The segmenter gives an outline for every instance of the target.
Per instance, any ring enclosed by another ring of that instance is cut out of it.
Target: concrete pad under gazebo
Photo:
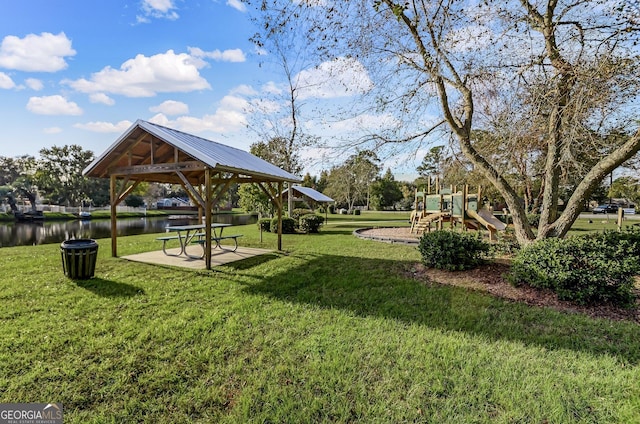
[[[245,151],[173,129],[139,119],[103,153],[82,172],[85,176],[110,179],[110,189],[112,256],[117,257],[116,207],[142,182],[180,184],[199,209],[199,217],[204,218],[205,252],[212,253],[212,209],[232,183],[255,183],[268,196],[276,207],[279,220],[278,231],[278,250],[282,250],[282,218],[283,204],[282,195],[284,183],[301,182],[300,178]],[[204,261],[206,269],[211,269],[211,255],[207,254]]]
[[[163,251],[156,251],[146,252],[124,256],[121,258],[131,261],[157,265],[162,265],[201,270],[206,269],[206,264],[204,260],[192,258],[182,255],[178,255],[180,248],[166,249],[170,255],[166,255]],[[211,257],[211,267],[216,266],[223,265],[261,255],[272,253],[273,250],[243,247],[238,247],[236,251],[231,251],[225,250],[214,253]]]

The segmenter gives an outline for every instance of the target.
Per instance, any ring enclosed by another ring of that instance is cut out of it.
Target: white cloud
[[[248,108],[249,104],[245,99],[236,96],[228,95],[223,97],[220,103],[220,108],[227,110],[232,110],[243,111]]]
[[[251,101],[251,105],[253,106],[251,110],[256,112],[269,115],[270,114],[274,114],[278,112],[282,109],[282,105],[279,102],[271,100],[256,98]]]
[[[247,9],[245,5],[239,0],[227,0],[227,5],[243,13],[247,11]]]
[[[134,59],[130,59],[123,63],[119,69],[107,67],[92,75],[90,80],[82,79],[73,81],[67,80],[61,82],[67,84],[76,90],[85,93],[96,93],[100,92],[124,95],[128,97],[151,97],[161,92],[187,92],[211,88],[208,82],[200,76],[199,71],[205,64],[184,53],[175,54],[173,50],[168,50],[167,52],[149,57],[139,54]]]
[[[262,91],[268,94],[272,94],[279,95],[283,92],[283,89],[274,82],[272,81],[271,81],[262,86]]]
[[[52,95],[54,96],[31,97],[28,102],[26,108],[33,113],[43,115],[81,115],[83,112],[81,108],[74,102],[70,101],[59,95]]]
[[[368,75],[366,70],[362,64],[355,59],[351,58],[338,58],[332,61],[322,63],[318,67],[308,70],[301,71],[296,78],[300,99],[315,98],[321,98],[326,99],[344,97],[348,97],[366,92],[372,88],[373,84]]]
[[[30,34],[21,39],[15,36],[6,36],[0,45],[0,67],[22,71],[37,72],[56,72],[68,67],[64,57],[73,56],[77,53],[71,46],[71,42],[63,32],[56,35],[50,33]]]
[[[254,53],[258,56],[266,56],[269,54],[267,50],[263,48],[255,47],[254,49]]]
[[[243,84],[232,89],[229,93],[233,94],[251,96],[257,95],[258,93],[254,88],[248,85]]]
[[[208,52],[196,47],[189,47],[188,50],[191,55],[196,58],[207,58],[212,59],[218,61],[239,63],[240,62],[246,62],[246,57],[241,49],[230,49],[222,51],[216,49],[212,51]]]
[[[46,134],[57,134],[62,132],[63,131],[62,128],[58,127],[47,127],[49,128],[44,128],[43,131]]]
[[[15,88],[16,86],[14,82],[9,75],[5,74],[7,73],[0,72],[0,89],[8,89]]]
[[[124,120],[115,124],[108,122],[101,121],[91,122],[81,124],[80,123],[72,125],[76,128],[82,129],[94,132],[105,133],[122,133],[128,129],[132,125],[132,121]]]
[[[171,100],[167,100],[159,105],[150,107],[149,109],[151,112],[160,113],[167,115],[184,115],[189,113],[189,109],[188,105],[182,102]]]
[[[108,96],[104,93],[93,93],[89,95],[89,99],[91,103],[99,103],[111,106],[115,104],[115,100]]]
[[[35,91],[39,91],[43,89],[44,86],[41,80],[33,78],[28,78],[25,80],[25,84],[31,89]]]
[[[171,0],[143,0],[141,8],[144,14],[145,15],[138,15],[137,18],[138,23],[146,23],[150,22],[150,18],[155,18],[173,20],[177,20],[179,17],[178,13],[174,10],[176,7]]]
[[[327,127],[339,133],[345,133],[352,132],[355,130],[365,130],[369,131],[395,127],[399,124],[398,120],[389,114],[380,115],[362,114],[349,119],[347,119],[326,125]]]
[[[231,133],[246,128],[247,122],[245,112],[248,106],[247,101],[238,97],[227,95],[220,101],[220,105],[214,114],[205,115],[201,118],[188,116],[182,116],[172,120],[168,119],[166,115],[160,113],[152,117],[149,121],[160,125],[167,126],[183,131],[196,134],[208,131],[223,134]]]

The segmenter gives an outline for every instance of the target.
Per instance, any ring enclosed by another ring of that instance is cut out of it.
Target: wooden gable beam
[[[180,171],[205,171],[205,166],[201,162],[193,161],[188,162],[170,163],[162,163],[121,167],[115,168],[111,170],[111,175],[133,175],[172,173]]]
[[[143,132],[143,134],[134,140],[134,142],[122,152],[117,156],[115,158],[112,162],[113,163],[117,163],[124,157],[131,154],[132,156],[132,151],[138,144],[144,140],[147,135],[150,135],[146,132]]]
[[[150,138],[149,144],[150,142],[150,164],[152,164],[152,166],[155,162],[155,139],[152,135]]]

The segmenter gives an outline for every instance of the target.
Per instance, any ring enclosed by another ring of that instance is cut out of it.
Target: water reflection
[[[110,220],[74,220],[72,221],[57,221],[30,223],[12,223],[0,224],[0,247],[57,243],[74,238],[107,238],[111,236]],[[169,219],[165,217],[157,218],[136,218],[118,219],[117,224],[117,235],[121,236],[164,232],[166,225],[185,225],[197,223],[197,219],[187,217],[179,219]],[[254,224],[258,218],[254,215],[221,214],[214,216],[214,221],[236,225]]]

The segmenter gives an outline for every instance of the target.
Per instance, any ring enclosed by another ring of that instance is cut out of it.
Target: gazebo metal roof
[[[114,173],[148,181],[181,184],[183,180],[174,171],[180,171],[192,185],[201,183],[202,172],[206,166],[214,172],[224,172],[236,174],[239,179],[247,178],[255,182],[300,182],[300,178],[248,152],[203,138],[142,120],[138,120],[124,133],[101,155],[92,162],[82,173],[87,176],[105,178]]]
[[[299,186],[295,185],[285,190],[283,194],[288,195],[289,191],[292,191],[295,198],[297,193],[315,202],[322,203],[329,203],[335,200],[314,189],[309,187]]]

